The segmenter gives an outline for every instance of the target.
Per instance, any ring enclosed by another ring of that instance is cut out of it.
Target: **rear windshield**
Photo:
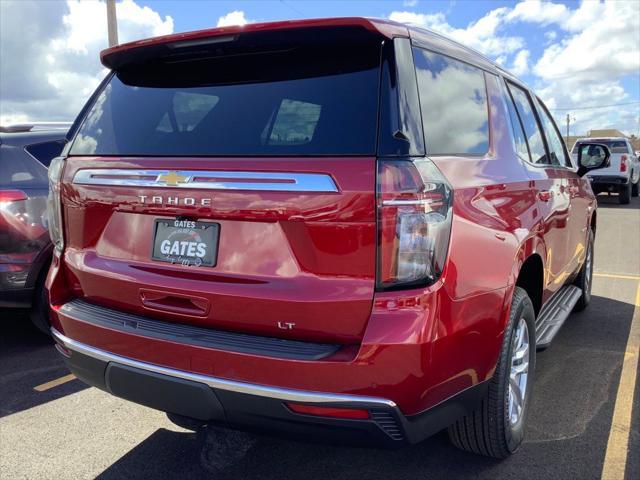
[[[597,143],[606,145],[609,149],[611,153],[630,153],[628,150],[627,143],[622,140],[606,140],[590,139],[589,142],[592,143]],[[572,150],[572,153],[577,153],[579,146],[581,142],[576,142]]]
[[[212,155],[359,155],[375,153],[380,53],[379,45],[369,44],[337,48],[297,47],[277,51],[192,59],[187,61],[147,63],[123,69],[114,74],[89,111],[69,151],[73,155]]]

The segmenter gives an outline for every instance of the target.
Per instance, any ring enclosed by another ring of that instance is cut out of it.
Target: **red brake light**
[[[357,409],[333,407],[326,407],[292,403],[287,402],[286,405],[289,409],[296,413],[318,416],[353,419],[361,419],[365,420],[370,418],[369,412],[364,409]]]
[[[385,160],[379,162],[378,175],[378,261],[377,284],[378,289],[406,287],[433,284],[440,276],[444,268],[448,246],[451,227],[452,190],[442,175],[430,160],[407,161],[403,160]]]
[[[626,172],[628,168],[628,166],[627,161],[628,163],[628,158],[626,155],[622,155],[621,158],[620,168],[620,172]]]
[[[29,198],[24,191],[18,190],[0,190],[0,202],[10,202],[27,200]]]

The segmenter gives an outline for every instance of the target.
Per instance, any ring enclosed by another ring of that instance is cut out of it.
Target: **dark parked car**
[[[52,159],[60,154],[65,144],[65,135],[69,125],[63,124],[23,125],[0,128],[0,308],[31,308],[30,316],[34,324],[43,332],[49,333],[48,307],[45,295],[44,282],[51,258],[52,247],[47,226],[46,202],[48,191],[47,169]]]
[[[114,47],[102,53],[102,63],[112,70],[77,121],[68,148],[51,163],[51,233],[55,248],[49,279],[53,335],[66,362],[78,378],[121,397],[168,412],[174,421],[281,433],[307,439],[330,438],[362,444],[402,445],[419,441],[446,427],[458,447],[502,459],[521,445],[531,392],[537,348],[548,346],[572,310],[589,305],[597,205],[585,172],[608,164],[608,147],[584,142],[574,167],[555,123],[541,100],[523,83],[476,52],[431,32],[386,21],[351,18],[258,24],[173,35]],[[589,149],[589,167],[580,163]]]

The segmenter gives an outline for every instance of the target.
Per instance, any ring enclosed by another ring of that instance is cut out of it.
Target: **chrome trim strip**
[[[80,185],[97,185],[166,188],[220,190],[285,191],[290,192],[338,192],[338,188],[330,175],[319,173],[263,172],[233,171],[165,170],[112,169],[81,169],[76,172],[72,183]],[[166,181],[162,177],[168,177],[180,179]],[[199,179],[213,179],[218,181],[195,181]],[[136,178],[134,177],[154,177],[152,178]]]
[[[430,205],[434,201],[430,199],[417,199],[415,200],[385,200],[382,202],[383,206],[405,206],[426,205]]]
[[[212,388],[246,394],[277,399],[286,401],[327,404],[356,404],[363,407],[374,407],[397,408],[396,403],[391,400],[377,397],[323,393],[266,386],[217,378],[200,374],[183,371],[139,361],[117,355],[85,344],[69,338],[52,328],[51,332],[55,339],[60,342],[68,349],[105,362],[113,362],[155,373],[206,384]]]

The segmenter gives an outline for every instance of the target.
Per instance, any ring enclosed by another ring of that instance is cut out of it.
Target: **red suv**
[[[477,53],[434,33],[386,21],[347,18],[271,23],[213,29],[134,42],[105,50],[100,59],[111,71],[75,122],[65,151],[51,164],[50,227],[56,251],[48,278],[54,338],[71,371],[82,380],[120,397],[168,412],[171,419],[312,438],[391,446],[417,442],[446,427],[458,447],[491,456],[506,457],[521,444],[537,350],[548,345],[571,311],[589,304],[597,204],[584,172],[608,164],[607,146],[584,143],[574,166],[551,116],[540,100],[517,79]],[[583,149],[590,161],[581,166]]]

